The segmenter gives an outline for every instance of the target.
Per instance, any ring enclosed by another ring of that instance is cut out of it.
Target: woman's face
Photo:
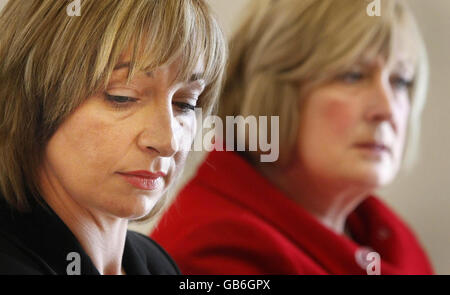
[[[158,69],[150,73],[138,72],[129,84],[126,83],[129,57],[125,56],[116,67],[105,92],[101,92],[86,99],[67,119],[58,129],[48,143],[43,167],[46,183],[50,183],[54,194],[69,196],[83,207],[103,212],[112,216],[133,219],[145,216],[160,198],[179,173],[184,163],[196,131],[196,118],[193,109],[199,96],[204,90],[204,81],[195,77],[201,77],[202,71],[201,61],[191,81],[175,81],[178,70],[178,63]],[[152,174],[145,175],[145,171]]]
[[[318,179],[329,180],[338,184],[352,184],[372,189],[382,186],[392,181],[400,167],[407,129],[407,125],[410,109],[410,90],[414,75],[414,64],[400,51],[398,55],[391,58],[389,64],[381,56],[371,60],[362,60],[340,75],[333,80],[312,90],[306,96],[301,111],[297,155],[300,159],[300,168]]]

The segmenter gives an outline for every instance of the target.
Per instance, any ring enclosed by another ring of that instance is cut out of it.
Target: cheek
[[[113,173],[114,166],[120,159],[120,155],[125,152],[127,139],[127,133],[122,130],[119,125],[102,119],[97,115],[82,112],[79,114],[76,113],[67,120],[60,128],[55,135],[53,139],[55,144],[53,151],[56,156],[56,160],[67,167],[72,167],[71,171],[72,175],[78,175],[77,177],[81,178],[80,173],[82,172],[87,178],[98,181],[110,173]]]
[[[343,99],[332,96],[322,96],[318,97],[311,97],[317,101],[311,101],[310,105],[307,106],[303,113],[304,118],[302,128],[307,137],[303,140],[316,142],[323,146],[327,143],[334,146],[348,139],[351,135],[352,131],[355,127],[355,123],[358,115],[355,106],[351,104],[348,100]]]
[[[324,103],[321,110],[320,114],[320,118],[325,126],[323,127],[331,131],[331,133],[340,138],[345,135],[354,127],[355,121],[355,111],[354,107],[348,102],[338,99],[331,99]]]
[[[399,109],[399,119],[400,123],[399,123],[402,129],[402,132],[405,133],[409,122],[410,116],[411,107],[409,101],[406,101]]]
[[[410,116],[410,106],[409,101],[398,106],[396,112],[396,120],[398,128],[397,137],[397,149],[399,154],[402,154],[407,136],[409,124]]]
[[[354,139],[355,129],[359,119],[358,105],[347,96],[338,95],[333,93],[318,93],[315,95],[308,97],[308,101],[301,113],[299,141],[299,152],[298,156],[302,166],[316,174],[328,174],[342,165],[342,159],[344,159],[349,147]]]
[[[186,116],[180,116],[176,118],[176,126],[174,129],[174,136],[172,140],[176,145],[176,149],[182,154],[186,155],[190,150],[195,136],[197,120],[194,115],[188,115]]]
[[[188,115],[186,116],[178,116],[174,119],[172,129],[173,127],[173,136],[171,141],[172,147],[176,152],[171,159],[166,159],[171,162],[164,162],[171,166],[165,168],[170,168],[171,174],[168,185],[172,185],[183,170],[189,151],[190,152],[191,148],[194,138],[196,130],[196,121],[197,121],[195,116]]]

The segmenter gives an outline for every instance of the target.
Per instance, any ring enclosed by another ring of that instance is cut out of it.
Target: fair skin
[[[196,128],[196,118],[193,109],[205,86],[203,80],[197,78],[202,74],[202,65],[200,61],[191,81],[176,81],[176,75],[179,70],[178,61],[150,72],[138,72],[128,85],[126,82],[128,71],[129,54],[124,54],[115,69],[106,89],[86,99],[63,123],[48,142],[40,176],[44,199],[48,203],[74,234],[101,274],[123,274],[122,259],[124,248],[128,221],[143,217],[149,213],[155,204],[164,194],[180,172],[194,137]],[[121,173],[140,170],[163,173],[153,189],[144,189],[136,186],[125,180]]]
[[[303,98],[303,103],[300,110],[300,125],[297,144],[291,164],[287,169],[277,170],[263,168],[263,172],[291,198],[314,216],[323,224],[338,234],[345,234],[345,223],[348,216],[363,200],[375,190],[391,182],[395,177],[401,164],[410,110],[410,83],[414,77],[414,62],[406,55],[406,51],[398,50],[396,55],[388,61],[379,55],[371,59],[363,58],[332,80],[309,91]]]

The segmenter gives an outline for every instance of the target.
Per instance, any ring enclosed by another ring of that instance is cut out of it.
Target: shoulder
[[[293,261],[294,256],[302,255],[288,237],[272,225],[251,214],[231,215],[219,214],[214,218],[210,218],[194,224],[188,224],[184,227],[180,226],[178,232],[172,228],[158,227],[155,233],[154,238],[161,243],[174,258],[184,274],[275,274],[298,273],[300,266]]]
[[[17,240],[5,233],[0,231],[0,275],[34,275],[49,274],[53,273],[38,256],[33,253]]]
[[[198,240],[205,240],[212,239],[228,245],[234,244],[240,247],[244,246],[253,250],[257,253],[261,249],[272,249],[277,248],[279,250],[289,243],[289,239],[281,232],[279,228],[258,216],[247,212],[247,213],[227,215],[223,214],[204,222],[198,224],[197,227],[191,229],[190,234],[197,236]],[[205,238],[200,237],[205,234]]]
[[[147,266],[149,270],[152,274],[181,274],[176,264],[170,256],[160,245],[150,238],[140,233],[129,230],[127,233],[127,239],[139,256],[141,256],[146,262]]]

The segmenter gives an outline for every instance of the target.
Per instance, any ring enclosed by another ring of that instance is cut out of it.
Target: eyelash
[[[137,102],[137,99],[125,96],[118,96],[106,94],[106,98],[108,102],[112,105],[114,109],[119,110],[121,110],[127,108],[131,102],[132,103]]]
[[[193,111],[195,111],[195,106],[187,103],[179,102],[172,102],[178,107],[179,107],[181,112],[183,113],[187,113]]]
[[[345,81],[351,83],[351,82],[355,82],[361,80],[363,77],[364,76],[363,73],[356,71],[349,71],[351,72],[347,72],[341,75],[340,78]]]
[[[128,107],[129,107],[130,103],[138,102],[137,101],[137,99],[125,96],[118,96],[106,94],[106,98],[108,102],[112,105],[114,109],[118,110],[122,110]],[[177,106],[179,109],[181,113],[187,113],[195,110],[196,105],[192,105],[188,103],[180,102],[173,102],[173,104]]]

